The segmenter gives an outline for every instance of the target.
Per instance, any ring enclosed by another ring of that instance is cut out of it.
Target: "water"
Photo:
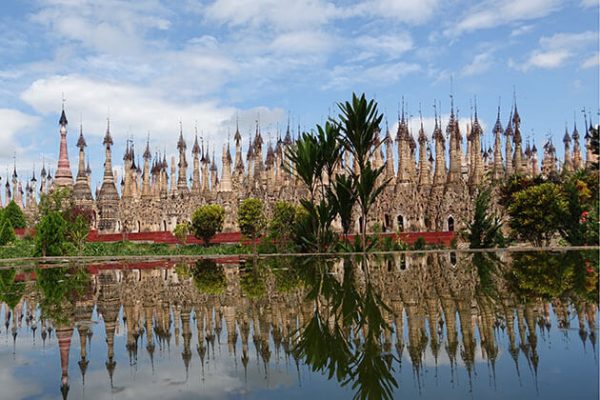
[[[330,259],[277,258],[239,263],[231,259],[184,262],[151,261],[139,263],[77,264],[48,267],[34,266],[0,270],[0,398],[5,399],[51,399],[55,398],[120,399],[140,398],[155,399],[305,399],[366,397],[370,398],[475,399],[598,399],[598,257],[596,252],[475,254],[446,252]]]

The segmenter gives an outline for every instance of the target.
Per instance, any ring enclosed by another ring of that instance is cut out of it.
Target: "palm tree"
[[[383,116],[377,109],[377,103],[372,99],[368,102],[364,94],[359,97],[353,93],[352,102],[339,103],[340,112],[338,125],[342,134],[341,140],[346,151],[350,152],[358,167],[358,171],[349,171],[356,185],[356,197],[361,212],[360,229],[362,250],[366,252],[366,231],[368,214],[377,197],[389,183],[389,179],[378,185],[379,177],[383,174],[384,166],[373,169],[370,159],[378,149],[379,144],[376,139]]]

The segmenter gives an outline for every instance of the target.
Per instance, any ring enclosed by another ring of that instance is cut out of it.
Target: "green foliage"
[[[257,300],[262,298],[266,295],[267,291],[266,284],[264,278],[264,274],[258,268],[253,268],[252,270],[242,275],[240,283],[241,285],[242,293],[247,297],[252,300]]]
[[[0,215],[0,246],[4,246],[16,240],[15,232],[11,224],[7,219]]]
[[[83,252],[87,238],[89,234],[89,223],[83,215],[78,215],[75,219],[75,221],[67,226],[67,237],[70,242],[74,245],[77,251],[78,255],[81,255]]]
[[[40,268],[36,269],[36,283],[41,292],[40,308],[42,313],[43,318],[47,318],[53,321],[57,325],[74,322],[74,303],[92,290],[91,280],[89,274],[84,267],[69,267]]]
[[[597,126],[593,127],[592,125],[590,136],[590,146],[592,154],[596,156],[596,160],[591,163],[591,170],[599,170],[599,161],[598,163],[600,152],[600,142],[599,127]]]
[[[299,217],[294,227],[294,235],[296,243],[300,252],[306,253],[323,252],[329,252],[335,249],[338,241],[337,236],[331,229],[331,225],[336,215],[333,205],[327,201],[322,199],[317,204],[305,199],[300,200],[304,210]]]
[[[598,303],[599,278],[599,261],[597,251],[577,252],[570,251],[562,253],[538,252],[518,253],[514,254],[512,266],[507,276],[508,288],[522,301],[537,301],[541,298],[546,301],[569,298],[594,304]]]
[[[223,268],[222,266],[218,266],[214,260],[206,259],[198,261],[192,271],[194,282],[199,292],[203,294],[216,295],[220,295],[226,290],[227,284]]]
[[[329,192],[329,199],[340,218],[343,232],[345,236],[350,232],[352,225],[352,212],[357,199],[356,196],[356,192],[355,181],[352,176],[340,175],[335,177],[332,187]]]
[[[234,254],[251,254],[249,247],[239,244],[221,244],[217,246],[203,247],[205,246],[182,246],[176,247],[168,244],[156,243],[140,243],[125,241],[111,243],[104,243],[100,242],[86,243],[83,256],[107,256],[134,255],[138,256],[167,255],[212,255],[225,254],[229,255]]]
[[[0,303],[6,303],[10,309],[14,309],[21,299],[24,293],[25,289],[25,282],[15,282],[15,279],[17,271],[16,269],[6,269],[4,270],[0,270]]]
[[[52,212],[60,212],[62,213],[65,209],[74,207],[73,202],[72,204],[71,190],[67,188],[55,188],[47,194],[43,193],[40,196],[40,200],[38,206],[38,210],[40,214],[40,218]]]
[[[567,207],[567,203],[563,197],[559,186],[553,183],[544,183],[518,192],[513,195],[513,200],[508,208],[508,212],[511,217],[509,225],[518,239],[525,241],[530,241],[537,246],[548,245],[551,239],[559,230],[563,222],[560,217],[564,214]]]
[[[487,188],[478,193],[475,202],[475,210],[473,220],[467,224],[468,241],[471,249],[480,248],[490,248],[504,245],[504,238],[501,231],[502,223],[499,217],[490,213],[491,190]]]
[[[358,171],[353,171],[352,175],[355,182],[355,194],[361,213],[361,222],[360,227],[362,250],[367,251],[366,235],[368,216],[371,207],[390,181],[379,182],[385,167],[373,168],[370,159],[380,144],[376,141],[383,115],[377,111],[377,103],[373,100],[367,101],[364,94],[359,97],[353,94],[351,102],[340,103],[339,127],[342,134],[341,140],[346,150],[350,152],[358,167]]]
[[[222,231],[223,227],[225,211],[222,206],[215,204],[208,204],[197,208],[192,217],[192,226],[191,228],[196,238],[204,240],[205,246],[208,246],[212,237],[217,233]]]
[[[36,228],[35,245],[35,255],[44,257],[49,256],[59,256],[64,255],[66,250],[65,243],[67,238],[68,228],[67,223],[59,211],[49,211],[48,214],[44,215]]]
[[[271,221],[269,222],[268,231],[269,231],[268,240],[275,243],[274,244],[277,251],[289,251],[294,232],[293,226],[294,228],[299,211],[297,206],[291,203],[284,201],[277,201],[274,205]]]
[[[266,225],[266,219],[264,213],[264,208],[263,203],[260,199],[254,198],[247,198],[240,203],[238,211],[238,225],[242,234],[253,241],[254,251],[256,255],[256,239],[260,236]]]
[[[424,237],[421,236],[416,239],[417,240],[413,243],[412,248],[415,250],[424,250],[426,246],[427,245],[425,240]]]
[[[566,205],[561,216],[561,224],[559,231],[562,237],[571,245],[599,245],[598,234],[600,227],[598,217],[598,197],[593,197],[594,187],[598,184],[590,182],[585,175],[581,175],[575,174],[564,182],[562,186],[562,190]]]
[[[25,217],[20,207],[16,204],[13,199],[6,207],[2,213],[2,218],[9,222],[14,229],[25,228],[27,224]]]
[[[173,233],[176,238],[180,244],[186,244],[188,235],[189,235],[190,231],[190,224],[186,221],[185,221],[176,225],[175,230],[174,228]]]

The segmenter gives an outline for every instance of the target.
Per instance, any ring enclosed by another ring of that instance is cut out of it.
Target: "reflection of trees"
[[[20,301],[23,295],[25,288],[24,283],[15,281],[17,270],[15,269],[8,270],[0,270],[0,303],[4,302],[12,311]]]
[[[355,398],[392,398],[393,389],[398,385],[392,374],[393,370],[387,361],[389,354],[383,355],[380,339],[391,327],[386,321],[383,313],[392,311],[383,301],[380,291],[371,279],[369,263],[366,257],[354,260],[343,259],[343,275],[340,283],[330,272],[331,266],[327,261],[318,260],[306,266],[308,270],[304,276],[307,281],[309,290],[306,298],[314,303],[312,317],[300,332],[300,339],[295,350],[314,371],[326,372],[330,379],[334,377],[344,385],[350,384],[356,392]],[[364,287],[360,291],[356,281],[356,276],[359,265],[364,273]],[[350,331],[354,336],[354,341],[350,341]]]
[[[40,291],[41,299],[39,305],[43,316],[51,320],[56,324],[64,323],[68,324],[73,322],[74,303],[90,288],[90,277],[85,267],[67,266],[68,267],[36,268],[36,283]]]
[[[507,278],[511,285],[511,289],[517,297],[525,299],[536,298],[541,298],[545,300],[550,300],[568,296],[597,302],[598,266],[597,256],[583,252],[569,252],[554,254],[542,252],[534,253],[518,253],[514,255],[511,269]]]
[[[194,267],[192,273],[196,287],[202,293],[210,295],[221,295],[225,290],[227,285],[222,266],[218,266],[214,260],[208,259],[204,259],[197,262]]]

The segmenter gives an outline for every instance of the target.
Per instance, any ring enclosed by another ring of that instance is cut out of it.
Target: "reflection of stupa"
[[[56,335],[59,347],[61,366],[61,384],[60,388],[63,398],[66,399],[69,391],[69,379],[68,375],[69,363],[69,355],[71,344],[71,340],[73,333],[73,324],[66,323],[64,324],[57,324],[56,329]]]
[[[98,312],[102,315],[104,322],[106,342],[107,344],[107,360],[105,364],[110,380],[111,388],[113,385],[113,377],[116,366],[116,362],[114,358],[114,341],[120,304],[119,291],[119,286],[115,274],[111,271],[102,271],[98,278],[99,285]]]
[[[245,377],[249,371],[260,371],[269,386],[272,371],[294,372],[294,362],[299,374],[309,360],[296,347],[303,337],[306,326],[318,313],[323,329],[339,332],[349,343],[349,350],[363,352],[369,342],[364,338],[381,328],[373,337],[376,349],[370,355],[382,361],[385,368],[398,372],[398,361],[410,362],[416,387],[424,387],[430,360],[437,366],[438,358],[445,358],[444,349],[450,361],[452,383],[460,386],[458,367],[463,365],[472,380],[482,379],[479,365],[488,366],[490,385],[495,384],[495,365],[500,357],[507,357],[519,379],[524,361],[531,372],[531,379],[536,379],[541,360],[538,339],[543,340],[553,327],[549,322],[552,317],[560,322],[560,334],[577,319],[578,340],[595,345],[597,306],[579,298],[573,302],[567,295],[548,303],[534,297],[526,298],[516,296],[504,276],[510,273],[510,262],[505,262],[500,273],[493,278],[497,295],[490,295],[481,289],[479,278],[469,259],[458,254],[453,267],[447,254],[425,254],[370,261],[364,270],[353,270],[352,264],[332,263],[331,273],[323,275],[329,290],[350,286],[354,287],[356,296],[365,295],[367,283],[386,306],[376,310],[384,323],[379,325],[352,320],[348,322],[334,312],[335,297],[329,299],[327,292],[316,294],[318,301],[305,298],[313,283],[308,279],[285,293],[278,291],[270,271],[265,268],[260,271],[266,290],[265,295],[249,298],[241,291],[240,278],[245,272],[232,265],[223,269],[228,287],[217,295],[199,292],[191,276],[176,276],[173,269],[159,268],[112,270],[102,268],[92,280],[97,281],[97,301],[93,290],[62,305],[60,318],[37,315],[33,297],[34,285],[27,285],[22,299],[9,308],[4,305],[4,324],[8,342],[23,340],[23,329],[32,332],[39,326],[44,341],[54,327],[60,351],[61,367],[61,391],[65,398],[69,392],[69,354],[73,330],[77,330],[80,345],[78,365],[84,385],[92,369],[105,367],[112,385],[119,351],[127,351],[134,368],[151,368],[158,379],[168,355],[170,339],[183,346],[175,364],[181,374],[191,375],[190,383],[204,375],[204,367],[211,375],[222,362],[242,364]],[[104,367],[90,363],[91,318],[95,304],[104,323],[103,335],[108,345]],[[122,305],[126,346],[115,348],[119,311]],[[137,362],[139,345],[146,347],[151,362]],[[215,351],[215,342],[227,341],[227,351]],[[155,355],[155,343],[164,351]],[[227,336],[219,339],[224,328]]]

